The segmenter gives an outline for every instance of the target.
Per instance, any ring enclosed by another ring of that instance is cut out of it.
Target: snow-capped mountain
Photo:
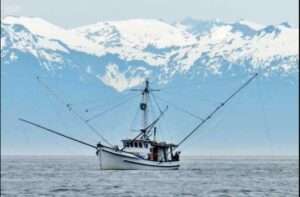
[[[204,118],[249,78],[252,72],[257,71],[264,74],[257,78],[214,117],[190,142],[198,147],[195,153],[201,155],[209,154],[211,150],[222,150],[232,146],[232,153],[239,149],[246,155],[249,147],[259,147],[264,155],[277,155],[283,153],[290,145],[294,150],[298,142],[298,106],[299,30],[286,23],[264,25],[245,20],[227,22],[220,20],[195,20],[190,18],[173,23],[168,23],[162,20],[138,19],[119,21],[106,21],[70,29],[66,29],[50,23],[40,18],[8,16],[2,19],[1,28],[1,118],[4,143],[8,142],[13,153],[21,152],[28,147],[15,148],[21,144],[31,144],[23,141],[30,135],[33,151],[37,146],[44,147],[51,144],[51,151],[58,140],[37,132],[25,132],[34,129],[19,122],[18,118],[24,118],[87,141],[98,143],[99,137],[91,132],[74,116],[69,113],[70,107],[86,120],[106,111],[110,111],[90,123],[114,144],[118,144],[121,137],[137,134],[129,130],[138,128],[141,122],[138,118],[140,98],[139,92],[125,91],[142,83],[146,77],[150,77],[151,87],[162,91],[153,93],[157,100],[150,98],[149,121],[158,118],[159,108],[169,107],[164,120],[158,123],[159,139],[178,142],[201,121],[190,114]],[[266,135],[276,147],[273,152],[267,149]],[[60,146],[56,147],[59,154],[63,149],[67,151],[69,147]],[[77,155],[82,147],[77,148],[70,144]]]
[[[263,25],[244,20],[229,23],[218,20],[209,21],[188,19],[172,24],[160,20],[144,19],[136,19],[121,21],[107,21],[71,29],[64,29],[39,18],[7,16],[3,19],[1,25],[1,60],[2,66],[9,66],[17,62],[23,62],[25,66],[29,58],[42,68],[55,73],[68,69],[78,70],[86,75],[96,77],[105,84],[121,91],[138,85],[143,82],[145,77],[150,77],[160,83],[166,83],[177,75],[192,76],[220,75],[228,72],[234,74],[237,70],[245,72],[251,72],[259,70],[267,75],[277,74],[287,75],[298,72],[299,60],[299,29],[293,28],[287,23],[282,23],[278,25]]]

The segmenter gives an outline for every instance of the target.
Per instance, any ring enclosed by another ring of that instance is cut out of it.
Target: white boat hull
[[[101,146],[98,150],[98,154],[97,154],[99,161],[101,170],[175,170],[179,168],[179,161],[170,161],[166,162],[152,161],[140,158],[132,154],[121,151],[114,150],[110,148],[102,147]]]

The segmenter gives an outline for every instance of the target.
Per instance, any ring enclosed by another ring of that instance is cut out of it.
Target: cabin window
[[[145,148],[148,148],[148,144],[146,143],[144,144]]]
[[[131,141],[129,145],[131,147],[133,147],[133,143]]]
[[[138,147],[138,145],[136,141],[134,144],[134,147]]]
[[[143,147],[141,142],[139,142],[139,148],[142,148]]]

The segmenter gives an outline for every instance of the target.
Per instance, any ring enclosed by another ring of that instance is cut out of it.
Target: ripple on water
[[[33,157],[3,157],[1,165],[2,169],[1,176],[2,181],[1,196],[5,197],[16,196],[98,196],[113,197],[117,196],[126,197],[156,197],[207,196],[211,197],[230,196],[238,197],[275,196],[288,196],[286,197],[298,196],[299,192],[298,185],[299,179],[297,175],[299,171],[297,158],[293,159],[261,159],[254,158],[253,160],[220,158],[216,159],[198,158],[190,160],[186,159],[182,161],[182,169],[175,171],[101,171],[96,167],[98,166],[97,159],[93,157]]]

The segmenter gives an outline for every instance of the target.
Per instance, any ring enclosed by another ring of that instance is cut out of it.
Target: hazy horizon
[[[26,16],[39,17],[66,28],[71,28],[94,23],[98,21],[124,20],[137,18],[154,19],[161,19],[170,23],[182,20],[189,17],[196,19],[210,20],[215,19],[220,19],[227,22],[243,19],[266,25],[271,24],[275,25],[284,22],[288,22],[293,26],[298,27],[299,20],[298,15],[298,6],[299,2],[297,0],[277,1],[273,1],[269,0],[263,1],[256,0],[252,1],[229,0],[225,1],[213,0],[214,1],[194,0],[183,1],[177,0],[173,1],[163,0],[165,1],[155,0],[142,0],[121,1],[117,0],[107,1],[100,1],[94,0],[87,2],[83,0],[79,0],[75,3],[69,0],[63,1],[56,0],[50,1],[26,0],[27,1],[13,0],[5,0],[1,2],[1,18],[7,15]],[[86,13],[88,8],[88,15]],[[68,11],[65,10],[67,7]]]

